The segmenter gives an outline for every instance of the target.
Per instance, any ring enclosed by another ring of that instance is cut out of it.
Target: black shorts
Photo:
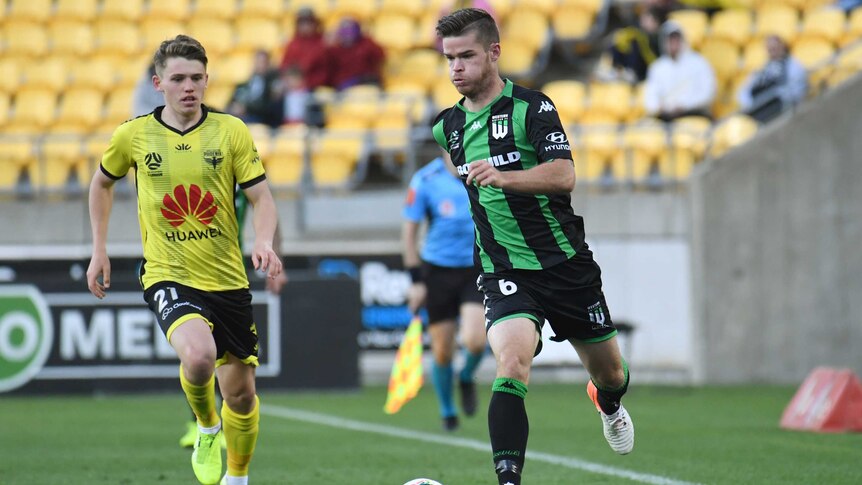
[[[617,333],[610,316],[602,290],[601,271],[586,244],[574,257],[565,262],[543,270],[508,270],[496,273],[482,273],[478,283],[485,296],[486,328],[505,320],[518,317],[526,317],[536,322],[537,328],[541,328],[547,319],[554,333],[551,339],[555,341],[574,339],[586,342],[597,342],[609,339]]]
[[[242,289],[222,291],[203,291],[173,282],[157,282],[144,291],[144,299],[155,315],[159,325],[169,340],[174,329],[181,324],[193,318],[203,318],[210,326],[217,350],[217,366],[226,362],[226,351],[230,353],[244,362],[254,366],[258,366],[258,343],[257,332],[253,317],[250,293],[248,289]]]
[[[458,268],[443,267],[423,262],[423,275],[427,290],[426,307],[428,314],[429,323],[434,323],[446,320],[456,319],[460,313],[460,306],[465,303],[472,302],[482,304],[483,296],[476,286],[476,279],[480,272],[476,267]]]

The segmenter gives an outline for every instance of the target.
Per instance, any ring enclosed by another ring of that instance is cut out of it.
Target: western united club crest
[[[509,123],[508,114],[492,115],[491,122],[492,135],[494,139],[501,139],[505,137],[508,133],[508,125]]]
[[[208,166],[209,164],[215,171],[224,158],[220,149],[204,149],[203,154],[204,160]]]

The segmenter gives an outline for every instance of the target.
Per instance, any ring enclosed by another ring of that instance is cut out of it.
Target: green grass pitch
[[[530,436],[524,484],[558,485],[602,483],[807,484],[862,484],[862,434],[821,434],[784,431],[778,428],[779,416],[795,390],[788,387],[725,387],[691,388],[634,386],[624,400],[636,426],[636,445],[633,454],[621,457],[612,453],[602,437],[600,421],[580,384],[531,385],[526,403],[530,417]],[[386,390],[375,386],[351,393],[262,393],[262,430],[250,475],[252,484],[330,485],[400,485],[411,478],[429,477],[448,485],[494,484],[484,412],[490,390],[481,393],[480,413],[475,418],[462,420],[462,429],[455,433],[441,432],[433,389],[428,385],[394,417],[382,413]],[[177,393],[162,395],[92,397],[3,397],[0,401],[0,485],[95,484],[125,485],[196,484],[189,462],[190,453],[176,444],[188,413],[177,385]]]

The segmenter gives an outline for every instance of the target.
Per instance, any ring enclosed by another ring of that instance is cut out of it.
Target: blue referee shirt
[[[403,214],[406,219],[418,223],[427,218],[429,225],[421,257],[425,262],[444,267],[471,267],[475,264],[473,258],[475,234],[469,206],[469,199],[462,180],[449,172],[444,165],[445,161],[438,157],[416,172],[411,181]]]

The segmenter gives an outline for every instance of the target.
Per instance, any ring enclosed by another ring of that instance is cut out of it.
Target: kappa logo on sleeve
[[[551,102],[547,101],[542,101],[540,105],[539,109],[537,113],[540,114],[544,112],[547,112],[556,111],[556,110],[554,106]]]

